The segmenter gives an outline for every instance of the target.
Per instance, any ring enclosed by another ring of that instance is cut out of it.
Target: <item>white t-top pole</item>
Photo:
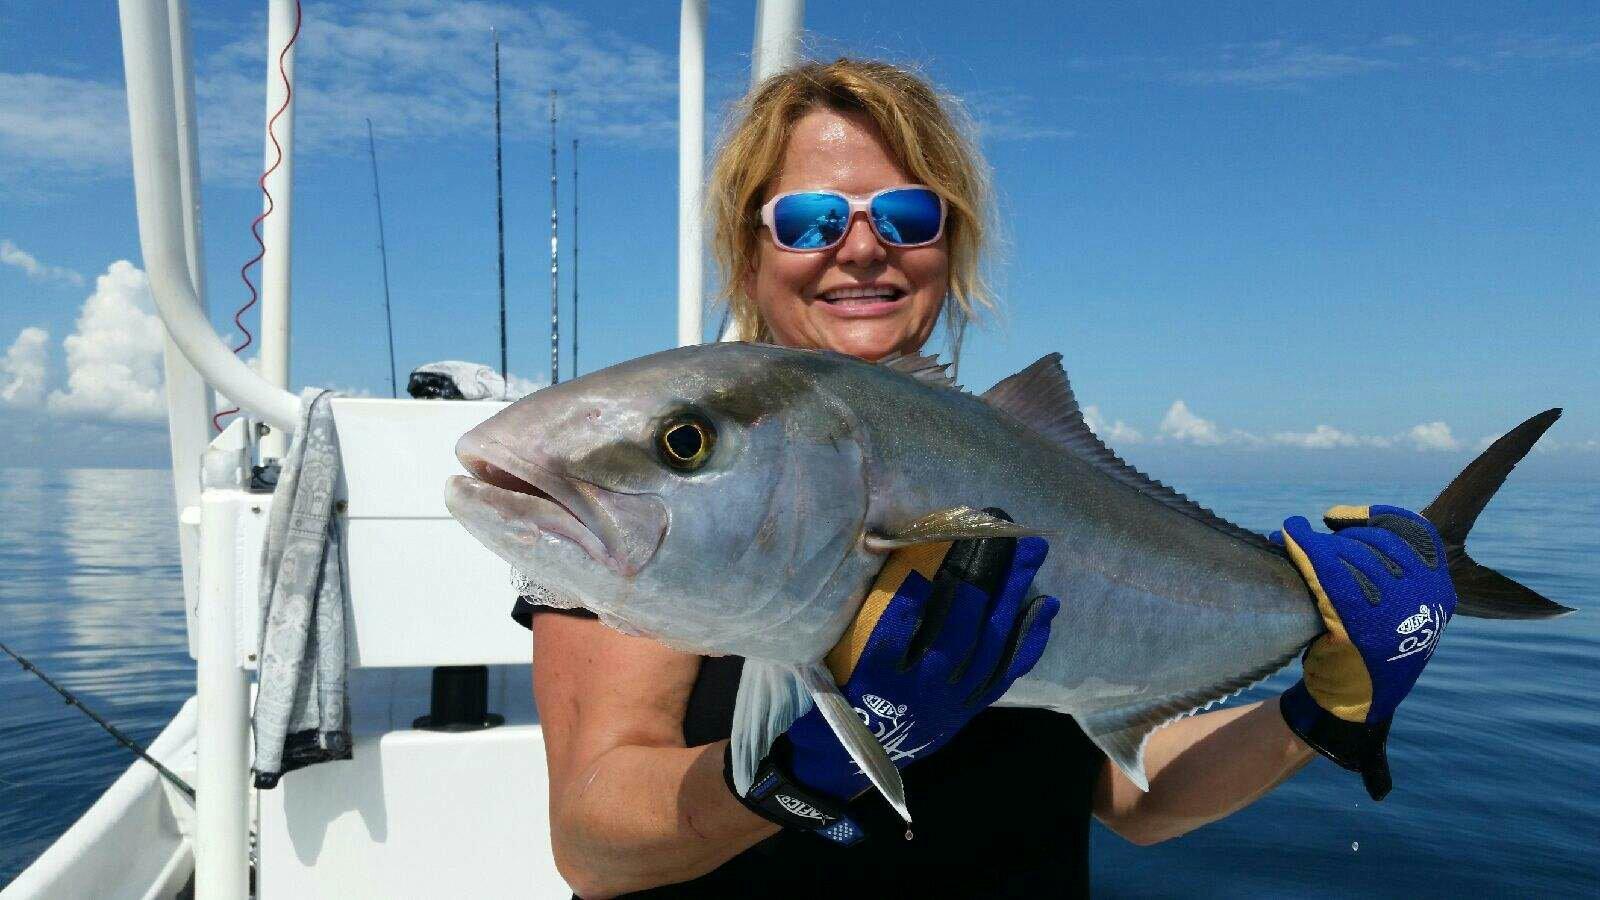
[[[751,91],[755,89],[767,77],[793,65],[798,60],[804,15],[804,0],[758,0],[754,35],[752,45]],[[736,341],[749,339],[753,336],[743,334],[735,321],[730,320],[719,339],[723,341]]]
[[[293,430],[300,406],[295,396],[261,379],[221,342],[202,311],[195,289],[186,242],[183,181],[174,69],[167,4],[140,0],[121,0],[120,8],[135,187],[141,246],[155,304],[173,341],[208,384],[275,429]]]
[[[181,142],[190,134],[180,123],[180,105],[187,105],[187,65],[174,62],[173,32],[187,19],[183,1],[124,0],[119,6],[141,245],[152,294],[173,343],[208,380],[274,426],[292,427],[298,407],[294,398],[265,384],[221,344],[202,312],[194,280],[199,274],[189,255],[198,252],[196,221],[186,221],[185,205],[194,201],[184,177],[194,171]],[[236,568],[232,557],[205,559],[210,551],[235,549],[232,527],[238,509],[219,508],[224,515],[217,519],[211,505],[203,503],[200,598],[196,624],[197,772],[196,822],[193,830],[196,894],[221,900],[243,900],[248,896],[249,808],[247,786],[248,684],[245,672],[233,661],[236,638],[231,578]],[[238,425],[232,435],[241,451],[245,443]]]
[[[169,334],[164,338],[164,377],[174,493],[178,512],[199,506],[201,489],[201,459],[212,436],[213,392]],[[206,314],[205,285],[202,245],[197,133],[186,0],[168,0],[168,25],[173,74],[172,83],[178,149],[179,185],[182,192],[183,241],[191,285],[202,317]],[[196,609],[199,598],[199,537],[197,525],[179,524],[179,543],[186,609]]]
[[[703,192],[704,93],[704,49],[707,0],[682,0],[680,15],[679,94],[678,321],[677,345],[686,346],[700,343],[702,338],[703,277],[702,214]]]
[[[291,243],[294,107],[293,95],[295,48],[290,41],[296,30],[296,0],[269,0],[266,84],[266,118],[263,171],[273,169],[266,177],[263,210],[271,209],[262,226],[265,247],[262,268],[260,327],[260,373],[268,383],[287,390],[289,382],[291,306]],[[272,428],[261,438],[261,460],[279,459],[287,453],[289,436],[283,429]]]
[[[765,78],[793,65],[799,56],[800,35],[803,27],[804,11],[804,0],[758,0],[756,15],[757,20],[752,50],[752,91]]]

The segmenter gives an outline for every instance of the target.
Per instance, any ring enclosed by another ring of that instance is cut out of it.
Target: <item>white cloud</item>
[[[1586,35],[1564,34],[1538,34],[1525,33],[1503,35],[1485,40],[1480,39],[1460,48],[1453,48],[1442,57],[1444,64],[1455,68],[1476,71],[1498,70],[1515,65],[1548,67],[1588,63],[1600,57],[1600,41]]]
[[[1234,85],[1255,88],[1274,88],[1306,82],[1315,82],[1394,67],[1394,62],[1353,53],[1323,50],[1308,45],[1295,48],[1268,50],[1245,59],[1231,59],[1211,69],[1196,69],[1181,79],[1201,85]]]
[[[1287,446],[1314,450],[1344,448],[1364,446],[1378,448],[1392,447],[1393,441],[1386,437],[1358,435],[1324,424],[1320,424],[1310,432],[1281,431],[1273,434],[1270,439],[1272,443]]]
[[[129,149],[127,105],[122,85],[36,73],[0,73],[0,170],[22,182],[31,171],[75,174],[116,169],[127,173]]]
[[[1401,438],[1410,442],[1416,449],[1424,451],[1442,451],[1455,450],[1460,447],[1460,443],[1452,434],[1449,425],[1441,420],[1417,425],[1402,434]]]
[[[1401,33],[1396,33],[1381,37],[1374,44],[1379,47],[1394,48],[1401,48],[1414,47],[1420,43],[1416,37]]]
[[[19,269],[30,279],[41,281],[59,281],[70,285],[79,286],[85,282],[82,275],[70,269],[42,264],[30,253],[22,249],[9,239],[0,238],[0,265],[7,265]]]
[[[1041,105],[1037,98],[1013,89],[996,87],[964,92],[961,101],[962,110],[970,117],[974,128],[981,139],[1008,141],[1065,140],[1076,136],[1075,130],[1041,121],[1038,112]]]
[[[84,303],[73,333],[63,340],[68,373],[65,390],[51,391],[47,402],[50,410],[64,414],[121,421],[159,420],[165,413],[162,377],[163,328],[154,311],[146,274],[126,260],[118,260],[96,279],[95,290]]]
[[[1331,48],[1305,44],[1293,44],[1279,39],[1223,46],[1209,65],[1183,72],[1177,80],[1196,84],[1262,88],[1283,87],[1343,77],[1396,67],[1398,62],[1380,55],[1381,51],[1403,46],[1380,41],[1379,47]]]
[[[1309,449],[1324,449],[1357,446],[1361,440],[1349,433],[1325,424],[1320,424],[1314,430],[1307,432],[1286,431],[1274,433],[1271,437],[1273,443]]]
[[[45,329],[37,327],[25,327],[0,360],[0,405],[15,407],[37,407],[44,402],[47,388],[49,353],[48,347],[49,335]]]
[[[1442,421],[1422,423],[1393,436],[1362,435],[1322,423],[1309,431],[1279,430],[1264,437],[1242,430],[1225,428],[1194,413],[1182,399],[1173,402],[1161,420],[1157,442],[1170,441],[1198,446],[1229,446],[1259,448],[1274,446],[1307,450],[1325,450],[1359,448],[1385,449],[1407,447],[1420,451],[1447,451],[1460,449],[1461,443],[1453,435],[1448,424]]]
[[[544,139],[549,89],[559,89],[562,127],[589,140],[669,145],[676,133],[676,58],[564,11],[515,3],[369,0],[359,3],[307,4],[296,50],[295,147],[310,157],[365,153],[365,118],[370,116],[380,142],[466,138],[482,142],[493,111],[491,26],[499,27],[506,139]],[[0,73],[0,180],[26,191],[26,173],[124,175],[130,171],[127,107],[122,84],[34,73]],[[220,32],[240,35],[223,46],[199,53],[195,68],[204,177],[252,177],[261,167],[264,110],[265,17],[227,24],[226,32],[201,17],[193,29],[201,39]]]
[[[503,105],[507,139],[545,138],[549,89],[558,89],[562,126],[591,139],[668,144],[676,134],[676,59],[652,47],[597,26],[573,14],[547,7],[507,3],[459,3],[440,0],[407,0],[397,3],[307,5],[297,55],[296,142],[311,153],[359,153],[364,145],[364,117],[370,115],[379,138],[415,140],[469,136],[481,140],[493,114],[491,26],[500,34]],[[196,89],[207,106],[257,111],[247,123],[227,122],[228,133],[210,132],[211,141],[236,149],[259,166],[264,32],[256,29],[206,58]]]
[[[1160,423],[1159,430],[1163,436],[1176,441],[1204,446],[1213,446],[1223,444],[1226,439],[1214,422],[1195,415],[1181,398],[1171,404]]]
[[[1213,45],[1189,54],[1127,54],[1067,59],[1066,65],[1076,70],[1120,73],[1130,77],[1194,85],[1249,89],[1298,89],[1316,83],[1393,71],[1416,71],[1422,78],[1442,67],[1482,72],[1498,71],[1514,66],[1548,69],[1592,65],[1600,56],[1600,42],[1593,34],[1570,30],[1560,33],[1464,33],[1447,36],[1393,33],[1362,41],[1274,39]]]
[[[1108,424],[1104,419],[1097,405],[1088,405],[1082,408],[1082,413],[1089,428],[1106,443],[1113,447],[1123,445],[1143,443],[1144,437],[1140,431],[1119,419]]]

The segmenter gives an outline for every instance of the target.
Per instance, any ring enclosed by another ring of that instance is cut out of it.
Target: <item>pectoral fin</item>
[[[811,707],[810,695],[795,669],[789,665],[747,658],[743,665],[736,698],[730,739],[735,786],[741,794],[748,792],[759,764],[769,751],[774,740]]]
[[[963,506],[933,512],[885,534],[868,534],[864,541],[866,549],[872,552],[885,553],[901,548],[925,543],[973,538],[1016,537],[1044,534],[1045,530],[1007,521],[983,511]]]
[[[911,822],[900,774],[886,752],[832,680],[832,676],[821,663],[798,669],[789,665],[747,658],[743,666],[736,700],[730,740],[735,788],[742,794],[748,792],[759,764],[769,751],[774,740],[814,704],[856,764],[907,823]]]
[[[884,749],[840,691],[826,667],[819,663],[799,670],[798,674],[821,714],[856,764],[906,823],[911,822],[904,786],[899,772]]]

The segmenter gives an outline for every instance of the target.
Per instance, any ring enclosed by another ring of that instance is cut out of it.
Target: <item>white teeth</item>
[[[821,299],[827,302],[862,300],[893,299],[900,293],[895,289],[886,287],[857,287],[855,288],[842,288],[826,291],[821,295]]]

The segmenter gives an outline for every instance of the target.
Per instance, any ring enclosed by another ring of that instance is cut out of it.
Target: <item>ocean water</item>
[[[0,468],[0,638],[134,739],[148,745],[194,690],[193,664],[187,652],[171,473],[163,470],[37,470]],[[7,657],[0,653],[0,886],[9,882],[80,816],[135,758],[90,721]]]
[[[1413,695],[1402,707],[1389,744],[1396,789],[1382,804],[1368,800],[1357,778],[1319,760],[1251,807],[1182,838],[1149,848],[1134,847],[1101,828],[1093,835],[1094,883],[1100,896],[1245,897],[1600,895],[1600,484],[1520,483],[1515,475],[1473,532],[1475,558],[1583,611],[1557,621],[1522,623],[1455,619]],[[0,637],[137,739],[149,742],[194,689],[187,653],[170,480],[163,470],[0,470]],[[130,762],[130,755],[7,658],[0,661],[0,887],[7,883],[74,821]],[[1235,521],[1265,531],[1291,513],[1314,514],[1335,502],[1391,502],[1418,507],[1430,500],[1437,484],[1334,483],[1298,486],[1188,483],[1185,491]],[[1235,703],[1272,695],[1299,676],[1293,666]]]

